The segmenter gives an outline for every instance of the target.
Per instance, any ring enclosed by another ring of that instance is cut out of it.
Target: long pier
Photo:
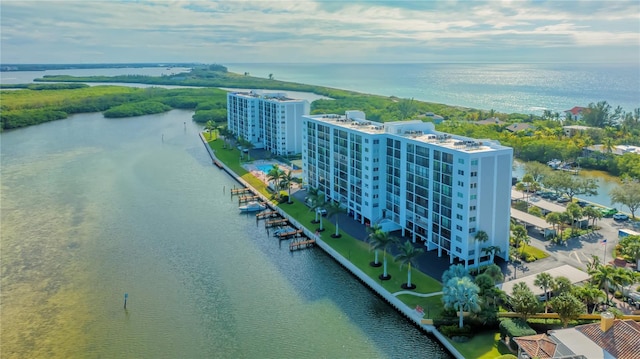
[[[280,215],[278,212],[274,211],[264,211],[266,212],[257,213],[256,216],[256,221],[263,219],[271,218],[280,217]]]
[[[252,201],[256,201],[261,199],[261,197],[256,195],[252,196],[243,196],[238,198],[238,203],[240,204]]]
[[[422,317],[413,309],[394,296],[387,290],[375,279],[368,275],[350,261],[321,239],[321,236],[317,236],[310,230],[290,216],[279,207],[273,205],[268,198],[260,193],[258,193],[265,203],[274,211],[278,212],[283,218],[287,218],[292,226],[300,229],[307,238],[315,239],[315,244],[323,250],[359,280],[394,308],[402,315],[424,331],[432,335],[457,359],[466,359],[449,341],[445,336],[436,329],[434,325],[422,323]],[[223,169],[238,182],[243,186],[251,188],[251,185],[222,163]],[[201,133],[199,135],[212,160],[216,160],[215,154]]]

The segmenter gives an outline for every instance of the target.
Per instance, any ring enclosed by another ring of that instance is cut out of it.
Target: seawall
[[[378,283],[372,278],[363,272],[346,258],[336,251],[313,232],[305,226],[289,215],[279,207],[272,204],[268,198],[259,192],[224,164],[218,160],[202,134],[200,132],[199,136],[211,158],[213,163],[218,162],[223,170],[231,176],[244,187],[251,188],[272,210],[276,211],[284,218],[288,219],[291,224],[298,229],[302,229],[306,237],[316,239],[316,244],[329,255],[352,274],[388,303],[407,319],[426,332],[433,335],[455,358],[464,359],[464,357],[434,326],[421,323],[422,317],[414,310],[410,308]]]

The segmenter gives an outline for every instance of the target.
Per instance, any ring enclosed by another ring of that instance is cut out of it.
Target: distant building
[[[616,155],[623,155],[627,153],[634,153],[640,155],[640,146],[622,145],[614,145],[610,150],[606,149],[604,145],[598,144],[599,145],[594,145],[584,148],[585,155],[590,156],[594,153],[610,153]]]
[[[434,112],[426,112],[425,115],[429,121],[430,120],[435,124],[439,124],[443,122],[444,121],[444,117],[433,113]]]
[[[355,220],[367,225],[381,225],[385,231],[401,230],[403,235],[424,243],[428,250],[437,250],[439,256],[448,255],[451,263],[456,258],[472,266],[488,263],[489,256],[480,252],[480,244],[474,239],[479,231],[487,232],[489,240],[482,247],[496,246],[502,250],[498,255],[508,260],[511,174],[513,150],[490,140],[476,140],[435,131],[433,123],[414,120],[382,123],[368,121],[362,111],[348,111],[343,115],[318,115],[304,116],[303,178],[308,185],[323,192],[329,200],[339,202]]]
[[[585,132],[588,130],[600,130],[599,128],[586,126],[576,125],[571,125],[569,126],[563,126],[563,132],[565,136],[570,137],[576,136],[577,134]]]
[[[582,120],[584,111],[588,108],[576,106],[572,108],[572,109],[564,111],[566,118],[571,120],[578,121]]]
[[[495,117],[491,117],[480,121],[475,122],[478,124],[485,125],[500,125],[498,126],[504,125],[507,123],[505,122],[500,120],[499,118]]]
[[[640,324],[632,320],[625,320],[615,319],[612,313],[604,312],[600,323],[581,325],[572,328],[552,330],[548,334],[540,334],[531,336],[512,338],[519,345],[518,358],[541,358],[606,359],[637,359],[640,352]]]
[[[227,96],[227,121],[228,127],[236,136],[240,136],[249,141],[257,148],[265,149],[276,155],[287,155],[300,153],[302,149],[302,116],[310,114],[310,106],[308,101],[288,98],[285,93],[263,93],[259,91],[252,91],[248,92],[229,92]]]
[[[505,129],[513,133],[523,131],[534,131],[535,129],[536,128],[532,125],[527,123],[517,123],[509,125]]]

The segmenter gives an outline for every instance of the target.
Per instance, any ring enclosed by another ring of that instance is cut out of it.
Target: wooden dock
[[[231,189],[231,195],[239,195],[248,193],[252,193],[252,190],[249,188],[233,188],[235,189]]]
[[[267,211],[265,212],[257,213],[256,216],[256,220],[271,218],[280,217],[280,215],[278,212],[274,211]]]
[[[268,228],[282,226],[288,224],[288,219],[286,219],[282,218],[282,219],[269,220],[265,222],[265,228]]]
[[[281,240],[285,239],[294,238],[302,235],[304,231],[300,230],[292,230],[292,231],[281,233],[280,233],[276,236]]]
[[[289,247],[290,251],[307,248],[311,247],[315,245],[316,241],[315,239],[306,239],[308,240],[297,241],[291,242]]]
[[[252,201],[256,201],[260,200],[260,196],[241,196],[243,197],[239,197],[238,202],[240,204]]]

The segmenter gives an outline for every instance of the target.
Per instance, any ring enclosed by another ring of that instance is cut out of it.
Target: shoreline
[[[363,272],[346,258],[336,251],[313,232],[283,211],[279,206],[275,206],[263,195],[234,172],[216,157],[214,152],[208,144],[201,132],[198,135],[203,143],[214,165],[224,171],[244,187],[252,189],[272,209],[280,214],[283,218],[287,218],[293,226],[302,229],[303,233],[309,238],[314,238],[319,247],[345,269],[349,271],[352,275],[400,313],[403,316],[419,328],[428,334],[433,336],[453,357],[463,359],[465,357],[432,325],[422,323],[422,317],[418,316],[415,310],[410,308],[391,293],[385,289],[374,280]]]

